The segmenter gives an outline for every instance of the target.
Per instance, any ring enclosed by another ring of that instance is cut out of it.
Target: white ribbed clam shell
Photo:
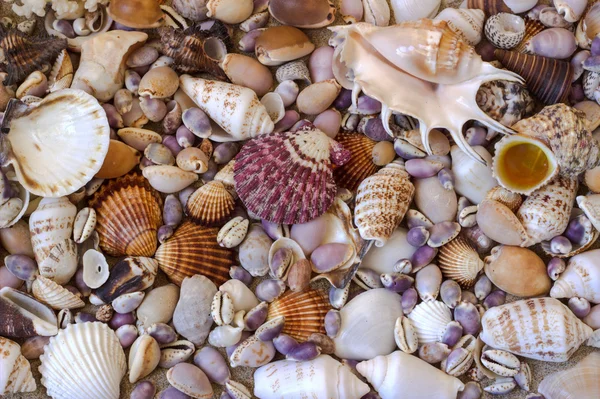
[[[600,368],[600,353],[596,352],[592,352],[574,367],[548,375],[543,379],[537,390],[548,399],[596,398],[600,397],[600,385],[598,382],[598,371]]]
[[[22,355],[20,346],[16,343],[4,337],[0,337],[0,352],[3,356],[0,356],[0,395],[11,393],[32,392],[36,390],[36,383],[32,375],[30,365],[27,359]]]
[[[556,281],[549,294],[555,298],[570,298],[577,297],[584,298],[593,303],[600,303],[600,249],[588,251],[575,256],[570,259],[565,270]]]
[[[32,285],[32,292],[34,297],[44,303],[57,310],[68,309],[72,309],[84,307],[85,303],[78,297],[70,291],[59,285],[53,281],[40,275],[38,275]]]
[[[483,10],[475,9],[466,9],[446,8],[433,19],[438,20],[442,20],[446,21],[451,29],[462,36],[470,45],[476,45],[481,41],[485,18],[485,14]]]
[[[120,383],[127,370],[125,354],[115,333],[105,324],[98,322],[89,323],[71,324],[50,339],[43,355],[40,356],[41,365],[39,369],[42,376],[42,384],[46,387],[48,395],[55,399],[118,399],[120,394]]]
[[[471,288],[475,282],[479,272],[483,269],[485,263],[481,259],[476,249],[472,247],[468,241],[461,237],[457,238],[440,248],[438,260],[438,264],[444,276],[457,282],[464,288]]]
[[[445,331],[448,323],[452,321],[452,314],[447,305],[440,301],[430,301],[418,304],[408,316],[412,321],[416,329],[420,345],[427,343],[440,342]]]

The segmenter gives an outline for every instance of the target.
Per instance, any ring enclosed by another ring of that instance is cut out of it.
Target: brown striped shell
[[[454,280],[461,285],[462,288],[466,289],[470,288],[474,285],[478,275],[484,266],[484,261],[480,259],[478,252],[464,237],[460,236],[447,244],[441,247],[438,256],[438,265],[444,277]]]
[[[217,240],[218,228],[203,227],[190,221],[184,221],[169,239],[159,247],[154,257],[159,263],[159,267],[174,284],[181,285],[184,278],[198,274],[202,274],[219,286],[229,279],[229,269],[235,262],[234,253],[230,250],[219,246]]]
[[[373,148],[377,143],[363,134],[347,132],[341,132],[336,137],[336,141],[343,145],[351,154],[349,162],[334,169],[334,178],[338,187],[347,189],[353,192],[357,190],[360,183],[366,178],[376,173],[379,168],[373,161],[372,152]]]
[[[99,235],[101,249],[111,256],[141,256],[152,257],[157,247],[157,230],[162,224],[162,200],[158,192],[153,189],[145,178],[138,174],[129,174],[104,184],[91,198],[89,205],[95,209],[97,214],[97,221],[96,230]]]
[[[466,8],[471,9],[480,9],[484,11],[487,17],[503,12],[506,13],[510,13],[512,12],[508,6],[506,6],[503,0],[468,0]]]
[[[316,333],[325,334],[324,323],[324,318],[328,311],[332,308],[327,297],[326,293],[318,290],[310,289],[306,291],[296,293],[289,291],[281,297],[272,302],[269,306],[267,320],[280,316],[285,316],[285,324],[283,329],[283,333],[287,334],[299,341],[306,341],[311,334]]]
[[[529,18],[525,18],[525,35],[522,41],[514,48],[511,50],[521,53],[527,53],[527,47],[529,40],[535,36],[542,31],[546,29],[546,28],[542,23],[537,20],[534,20]]]
[[[232,196],[227,190],[222,182],[214,180],[202,186],[190,195],[186,204],[186,213],[192,221],[204,226],[219,226],[225,223],[235,208],[235,202]]]

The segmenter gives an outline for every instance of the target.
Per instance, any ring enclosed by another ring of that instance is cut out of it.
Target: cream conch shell
[[[382,28],[363,23],[328,28],[335,32],[329,43],[335,47],[333,66],[334,76],[347,89],[352,89],[355,103],[361,90],[382,103],[381,117],[386,131],[393,136],[389,123],[392,112],[406,114],[418,120],[423,143],[428,153],[432,153],[428,138],[431,129],[442,127],[449,130],[454,140],[463,151],[481,162],[481,158],[468,144],[462,134],[462,125],[469,120],[476,120],[497,131],[508,134],[513,132],[487,115],[477,106],[476,99],[477,92],[482,84],[494,80],[508,80],[522,83],[523,79],[513,72],[498,69],[483,61],[463,39],[449,28],[446,22],[424,19]]]
[[[549,294],[555,298],[570,298],[577,297],[584,298],[593,303],[600,303],[600,249],[596,249],[579,254],[570,259],[565,270],[556,281]]]
[[[4,337],[0,337],[0,352],[2,355],[0,358],[0,395],[11,393],[32,392],[36,390],[36,383],[31,372],[30,364],[26,358],[22,355],[20,346],[16,343]]]

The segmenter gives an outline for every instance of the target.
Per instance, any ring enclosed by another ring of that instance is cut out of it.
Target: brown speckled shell
[[[347,189],[353,192],[357,190],[360,183],[366,178],[376,173],[379,168],[373,161],[372,150],[377,143],[363,134],[347,132],[343,132],[336,135],[336,140],[341,144],[350,152],[351,156],[349,162],[334,169],[334,178],[338,187]]]
[[[440,248],[438,259],[438,265],[444,277],[454,280],[464,289],[469,289],[474,285],[478,275],[484,266],[484,263],[476,250],[466,239],[460,236]]]
[[[482,84],[477,93],[476,100],[479,108],[495,120],[508,127],[533,113],[535,104],[533,99],[525,87],[518,83],[514,82],[496,80]]]
[[[227,190],[222,182],[213,180],[198,189],[190,195],[186,204],[186,213],[192,221],[204,226],[218,226],[225,223],[235,208],[235,202],[232,196]]]
[[[229,269],[235,262],[235,256],[231,250],[220,247],[217,242],[218,228],[204,227],[189,221],[185,221],[179,227],[171,238],[159,247],[154,257],[159,263],[159,267],[168,277],[171,281],[180,286],[185,277],[201,274],[208,278],[219,286],[229,279]]]
[[[513,192],[505,188],[500,186],[496,186],[489,191],[486,195],[485,199],[489,200],[493,200],[498,202],[504,205],[509,208],[512,212],[516,212],[522,204],[523,200],[521,195]]]
[[[96,227],[100,240],[100,245],[104,252],[112,256],[141,256],[152,257],[157,247],[157,230],[162,224],[162,200],[158,192],[152,188],[146,179],[138,174],[129,174],[104,184],[90,199],[89,205],[95,209],[97,214],[97,223]]]

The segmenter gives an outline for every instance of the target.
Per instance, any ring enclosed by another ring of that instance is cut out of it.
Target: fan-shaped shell
[[[411,319],[416,330],[420,345],[427,343],[440,342],[445,331],[448,323],[452,321],[452,314],[447,305],[440,301],[423,302],[417,305],[408,316]]]
[[[217,236],[219,229],[200,226],[189,221],[185,221],[174,233],[172,237],[159,247],[154,257],[159,263],[159,267],[169,278],[173,282],[180,286],[185,277],[201,274],[207,277],[219,286],[229,279],[229,269],[235,262],[233,252],[226,248],[220,247],[217,242]]]
[[[40,356],[41,365],[39,369],[42,376],[41,382],[46,387],[48,394],[55,399],[119,399],[120,383],[127,370],[125,355],[116,334],[104,323],[97,322],[89,323],[70,324],[55,337],[51,338],[45,349],[44,354]]]
[[[523,40],[512,50],[521,53],[527,53],[527,48],[529,40],[537,35],[537,34],[546,29],[546,28],[542,23],[537,20],[534,20],[529,18],[525,18],[525,34]]]
[[[538,387],[538,391],[547,399],[599,398],[600,396],[600,382],[598,378],[598,371],[600,368],[600,353],[596,352],[592,352],[575,366],[566,370],[547,375],[542,381]]]
[[[100,238],[100,246],[106,253],[112,256],[153,256],[157,246],[157,230],[162,224],[161,210],[162,206],[162,200],[160,196],[140,174],[131,174],[108,182],[101,187],[89,201],[89,205],[95,209],[97,214],[96,230]]]
[[[186,204],[186,213],[192,221],[204,226],[216,226],[221,225],[229,218],[235,207],[235,202],[232,196],[227,190],[222,182],[213,180],[199,188],[195,192],[190,195]]]
[[[72,309],[84,307],[85,303],[78,297],[70,291],[51,280],[40,275],[37,276],[32,285],[32,293],[35,298],[47,304],[54,309],[60,310],[65,309]]]
[[[31,193],[46,197],[57,197],[71,194],[83,186],[97,173],[108,150],[110,131],[106,114],[96,99],[81,90],[65,89],[50,94],[35,106],[30,107],[10,118],[10,131],[6,137],[10,143],[12,149],[8,163],[13,165],[19,182]]]
[[[0,358],[0,395],[12,393],[32,392],[36,390],[36,383],[31,372],[30,364],[26,358],[22,355],[20,346],[16,343],[3,337],[0,337],[0,352],[2,355]]]
[[[324,323],[324,318],[328,311],[332,308],[330,304],[327,296],[324,292],[317,290],[310,289],[302,292],[293,292],[289,291],[281,297],[272,302],[269,306],[267,320],[281,316],[285,316],[285,324],[283,329],[283,333],[287,334],[300,341],[306,341],[311,334],[316,333],[325,334]]]
[[[341,145],[351,153],[349,162],[334,169],[334,179],[339,188],[346,188],[353,192],[355,192],[362,181],[366,178],[376,173],[379,168],[373,161],[372,152],[374,147],[377,143],[363,134],[346,132],[341,132],[335,138]]]
[[[438,259],[438,264],[444,277],[454,280],[459,283],[462,287],[466,289],[470,288],[474,285],[478,275],[484,266],[483,260],[481,260],[477,251],[464,237],[460,236],[440,248]]]

